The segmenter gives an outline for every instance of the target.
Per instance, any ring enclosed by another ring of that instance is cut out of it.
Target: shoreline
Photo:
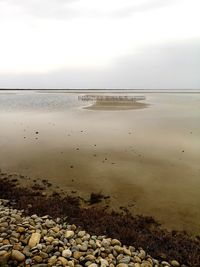
[[[185,232],[172,231],[170,232],[161,228],[160,224],[151,217],[135,215],[131,215],[127,209],[123,207],[121,212],[113,211],[108,205],[95,203],[104,198],[109,198],[100,195],[98,199],[98,194],[93,194],[93,205],[90,197],[90,202],[77,196],[69,195],[61,195],[57,189],[51,188],[50,183],[46,180],[41,180],[42,186],[38,182],[34,181],[32,188],[25,188],[20,185],[17,178],[7,174],[0,172],[0,181],[1,185],[0,190],[1,199],[8,199],[10,207],[19,210],[24,210],[25,215],[31,215],[36,214],[42,216],[48,215],[55,219],[59,217],[63,223],[67,219],[67,223],[76,225],[87,231],[90,235],[105,235],[119,240],[124,244],[128,246],[141,247],[155,258],[161,261],[167,261],[176,260],[186,266],[200,266],[200,238],[190,236]],[[52,194],[48,194],[49,190]]]

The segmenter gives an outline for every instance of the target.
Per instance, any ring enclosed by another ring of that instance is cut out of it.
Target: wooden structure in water
[[[145,100],[145,97],[143,96],[117,96],[97,95],[84,95],[82,96],[78,96],[78,99],[82,101],[90,101],[107,102],[135,102],[141,100]]]

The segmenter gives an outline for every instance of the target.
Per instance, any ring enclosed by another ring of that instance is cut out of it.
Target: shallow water
[[[6,92],[0,91],[0,168],[4,171],[26,175],[35,178],[47,178],[55,185],[61,186],[65,191],[78,190],[82,196],[87,196],[93,191],[111,195],[111,205],[115,207],[124,205],[129,206],[130,210],[139,214],[152,215],[166,227],[170,229],[186,230],[192,233],[199,233],[200,225],[200,93],[148,93],[144,91],[136,93],[128,93],[128,95],[144,95],[146,100],[142,102],[141,108],[127,109],[114,109],[98,108],[86,109],[87,103],[78,101],[78,96],[82,93],[70,92],[38,92],[30,91]]]

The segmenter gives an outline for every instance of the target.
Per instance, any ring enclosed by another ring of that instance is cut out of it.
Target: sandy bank
[[[148,108],[149,104],[140,102],[120,101],[118,102],[114,101],[97,101],[91,105],[84,107],[84,109],[93,110],[125,110],[140,109]]]

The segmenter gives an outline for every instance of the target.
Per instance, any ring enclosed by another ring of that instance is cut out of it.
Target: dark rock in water
[[[90,198],[89,202],[90,200],[90,204],[93,204],[101,202],[104,197],[101,193],[91,193]]]

